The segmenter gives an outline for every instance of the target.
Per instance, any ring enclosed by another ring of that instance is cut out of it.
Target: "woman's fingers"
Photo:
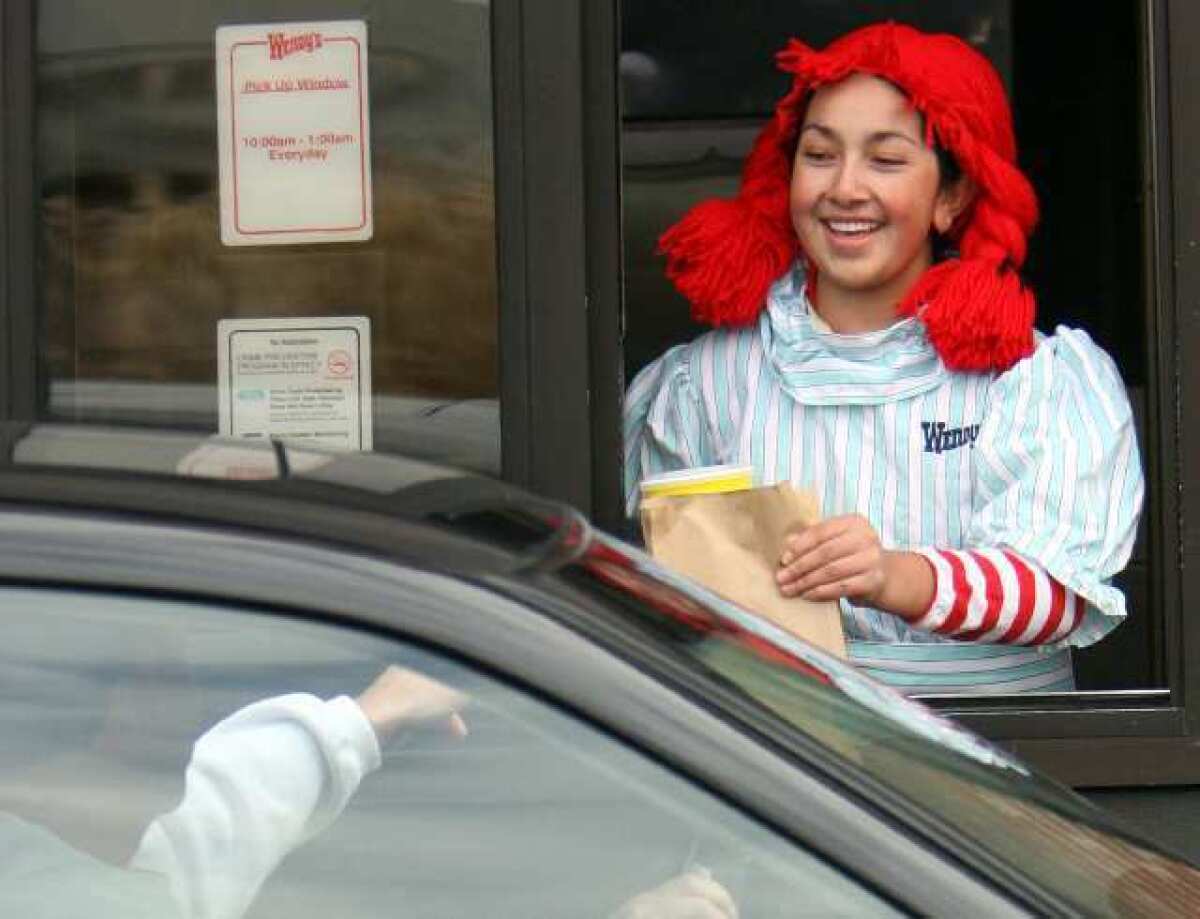
[[[877,579],[869,572],[850,578],[836,579],[819,586],[807,588],[795,595],[811,602],[837,601],[844,597],[853,600],[861,600],[873,594],[878,585]]]
[[[781,591],[786,596],[800,596],[812,600],[834,599],[843,596],[855,597],[870,591],[881,574],[878,551],[867,549],[834,560],[781,587]]]
[[[805,528],[798,532],[789,534],[785,539],[780,561],[780,565],[787,566],[819,546],[855,527],[855,517],[851,515],[831,518]]]
[[[848,515],[829,519],[786,538],[776,578],[781,593],[786,596],[798,596],[817,602],[847,597],[854,599],[873,597],[883,584],[883,551],[877,534],[866,519],[858,515]]]
[[[803,553],[789,556],[785,554],[776,575],[777,582],[782,586],[794,585],[815,572],[827,567],[838,564],[841,560],[866,552],[877,551],[877,544],[869,535],[856,530],[845,530],[834,534],[827,539],[814,545]]]

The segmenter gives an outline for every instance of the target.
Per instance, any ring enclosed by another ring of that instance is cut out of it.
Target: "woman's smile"
[[[881,221],[859,219],[827,218],[821,220],[830,238],[830,245],[836,248],[843,247],[850,251],[856,251],[871,240],[883,225]]]

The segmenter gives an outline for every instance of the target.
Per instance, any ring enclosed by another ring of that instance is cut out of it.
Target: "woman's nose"
[[[832,178],[832,182],[828,191],[829,197],[839,203],[854,203],[862,200],[867,196],[862,182],[861,164],[852,158],[843,158],[838,165]]]

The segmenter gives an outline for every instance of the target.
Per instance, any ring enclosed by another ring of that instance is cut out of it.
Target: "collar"
[[[905,318],[882,330],[852,334],[836,333],[815,313],[805,291],[805,278],[802,264],[798,262],[771,287],[759,325],[766,356],[784,388],[798,402],[815,405],[860,405],[881,404],[926,392],[938,386],[949,374],[928,340],[924,327],[917,318]]]

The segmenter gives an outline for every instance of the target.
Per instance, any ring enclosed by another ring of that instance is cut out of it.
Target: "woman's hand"
[[[845,597],[858,604],[872,606],[883,588],[886,578],[885,553],[877,533],[862,515],[846,515],[827,519],[788,536],[785,540],[776,577],[781,591],[785,596],[799,596],[814,602],[835,600]]]
[[[862,515],[846,515],[828,519],[786,537],[776,577],[781,593],[816,602],[839,600],[843,597],[858,605],[871,607],[909,621],[918,620],[928,611],[934,599],[935,581],[933,569],[924,557],[916,553],[883,549],[877,532]]]
[[[454,736],[465,737],[468,729],[459,712],[469,701],[465,694],[414,671],[392,665],[381,672],[356,700],[383,744],[402,728],[416,725],[444,723]]]

